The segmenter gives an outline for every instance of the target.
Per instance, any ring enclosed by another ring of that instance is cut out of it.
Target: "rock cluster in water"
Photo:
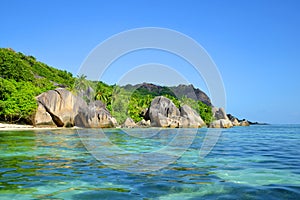
[[[32,123],[36,126],[46,126],[69,127],[78,126],[76,127],[95,128],[112,128],[118,125],[116,119],[111,116],[104,103],[100,101],[94,101],[88,104],[80,97],[76,96],[66,89],[60,88],[48,91],[43,93],[36,97],[38,103],[38,107]],[[162,96],[158,96],[153,99],[149,108],[144,113],[144,119],[137,123],[134,122],[131,118],[127,118],[122,126],[127,128],[142,127],[187,128],[198,128],[206,125],[197,112],[188,105],[184,105],[178,109],[170,99]],[[233,126],[249,126],[249,122],[245,120],[241,121],[231,115],[227,115],[223,108],[217,108],[213,107],[213,121],[207,126],[211,128],[229,128]]]
[[[214,121],[210,123],[209,127],[212,128],[230,128],[234,126],[249,126],[249,122],[246,120],[239,120],[235,117],[229,114],[227,115],[224,109],[223,108],[219,108],[213,107],[212,109]]]

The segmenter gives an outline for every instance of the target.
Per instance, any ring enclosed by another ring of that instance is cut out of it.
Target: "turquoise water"
[[[212,151],[204,158],[199,158],[199,151],[206,135],[206,129],[200,129],[195,133],[195,138],[179,159],[157,171],[148,171],[137,173],[125,169],[132,169],[132,163],[124,161],[122,170],[118,170],[118,166],[108,166],[99,161],[87,151],[76,130],[34,131],[0,131],[0,199],[111,199],[262,199],[300,199],[300,125],[274,125],[266,126],[236,127],[224,130]],[[156,152],[168,145],[177,134],[187,130],[181,129],[135,129],[133,133],[129,135],[122,130],[114,129],[108,129],[104,132],[111,142],[128,153],[143,153]],[[100,149],[99,155],[106,155],[110,159],[124,159],[107,152],[111,150],[109,146]],[[91,138],[94,145],[100,144],[97,139]],[[151,162],[158,161],[154,158],[148,157]],[[162,163],[166,157],[161,156]],[[161,163],[153,163],[155,166]],[[164,154],[169,154],[165,150]]]

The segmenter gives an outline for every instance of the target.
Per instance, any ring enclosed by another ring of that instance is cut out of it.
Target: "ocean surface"
[[[300,199],[300,125],[267,125],[263,126],[237,127],[224,130],[214,130],[211,138],[207,128],[195,129],[107,129],[102,132],[96,129],[76,130],[10,131],[0,131],[0,199],[100,199],[236,199]]]

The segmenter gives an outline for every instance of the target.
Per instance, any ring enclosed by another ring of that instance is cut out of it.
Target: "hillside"
[[[88,95],[84,96],[84,99],[88,99],[89,101],[96,100],[100,100],[105,103],[108,109],[111,113],[117,120],[119,123],[123,123],[128,117],[132,118],[136,122],[137,122],[145,118],[146,112],[150,105],[152,100],[157,96],[164,96],[168,98],[179,108],[184,105],[188,105],[196,111],[207,124],[211,122],[212,118],[212,109],[211,105],[210,100],[205,93],[198,89],[194,89],[192,85],[184,87],[195,90],[194,93],[189,90],[185,90],[187,93],[182,92],[179,90],[185,86],[181,85],[179,86],[170,88],[170,87],[156,85],[149,83],[144,83],[135,85],[117,86],[110,86],[102,82],[94,83],[91,84],[88,80],[86,83],[81,85],[89,85],[82,88],[91,88],[95,93],[92,98]],[[194,99],[187,96],[193,93],[196,97],[198,92],[198,94],[202,93],[206,97],[204,102],[196,98]],[[78,82],[84,82],[83,80]],[[87,92],[90,94],[92,92]]]
[[[72,74],[66,71],[56,69],[36,60],[33,56],[27,56],[21,53],[8,48],[0,48],[0,121],[19,122],[30,123],[30,118],[36,108],[36,101],[34,97],[43,92],[58,87],[71,87],[74,83],[75,79],[73,78]]]
[[[4,79],[12,79],[18,82],[23,81],[29,81],[33,82],[40,79],[44,78],[52,82],[56,85],[65,86],[63,87],[68,87],[74,84],[74,79],[71,73],[64,70],[60,70],[56,69],[36,60],[36,58],[32,56],[27,56],[19,52],[15,52],[13,49],[7,48],[0,48],[0,77]]]
[[[211,102],[209,98],[204,92],[197,88],[196,88],[192,85],[183,85],[183,84],[176,86],[169,87],[165,86],[161,86],[149,83],[141,83],[143,84],[131,85],[127,85],[123,87],[128,90],[132,90],[136,89],[142,94],[150,94],[154,96],[166,95],[170,95],[179,98],[187,97],[197,101],[200,101],[209,106],[212,106]]]
[[[186,104],[198,112],[204,121],[208,124],[212,119],[211,103],[209,98],[205,93],[191,85],[181,85],[173,87],[160,86],[148,83],[124,86],[108,85],[100,81],[88,81],[84,75],[74,78],[71,73],[64,70],[60,70],[56,69],[36,60],[33,56],[27,56],[8,48],[0,48],[0,121],[4,121],[12,123],[16,122],[31,123],[33,114],[35,113],[37,106],[35,97],[43,92],[60,87],[66,88],[84,99],[88,104],[96,100],[100,100],[105,103],[107,108],[119,123],[123,123],[127,117],[131,117],[136,122],[144,118],[145,113],[151,102],[157,96],[165,96],[172,100],[178,108]]]

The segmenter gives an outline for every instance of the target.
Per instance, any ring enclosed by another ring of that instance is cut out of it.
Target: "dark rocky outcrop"
[[[232,122],[233,126],[239,126],[240,125],[239,121],[235,118],[234,118],[230,120]]]
[[[171,91],[178,97],[180,98],[184,96],[185,96],[192,99],[201,101],[205,104],[209,106],[212,106],[210,99],[204,92],[199,89],[194,87],[191,83],[191,85],[184,85],[182,84],[177,86],[171,87],[170,86]]]
[[[239,119],[230,114],[227,114],[228,119],[232,122],[233,126],[239,126],[240,124],[239,120],[237,120]]]
[[[243,119],[241,120],[230,114],[227,114],[227,116],[232,122],[234,126],[248,126],[252,123],[248,121],[249,120]]]
[[[178,98],[183,98],[181,97],[185,96],[192,99],[201,101],[205,104],[209,106],[212,106],[210,99],[204,92],[199,89],[194,87],[191,83],[191,85],[183,85],[183,84],[176,86],[171,87],[161,86],[149,83],[144,83],[140,84],[134,85],[127,84],[129,85],[124,86],[125,89],[131,91],[137,90],[141,91],[145,91],[154,95],[155,96],[159,96],[167,94],[174,96]]]
[[[270,125],[268,123],[256,122],[248,121],[249,123],[249,125]]]
[[[145,108],[147,109],[142,110],[140,114],[141,116],[141,118],[142,116],[144,120],[149,121],[150,121],[149,110],[149,108]]]

